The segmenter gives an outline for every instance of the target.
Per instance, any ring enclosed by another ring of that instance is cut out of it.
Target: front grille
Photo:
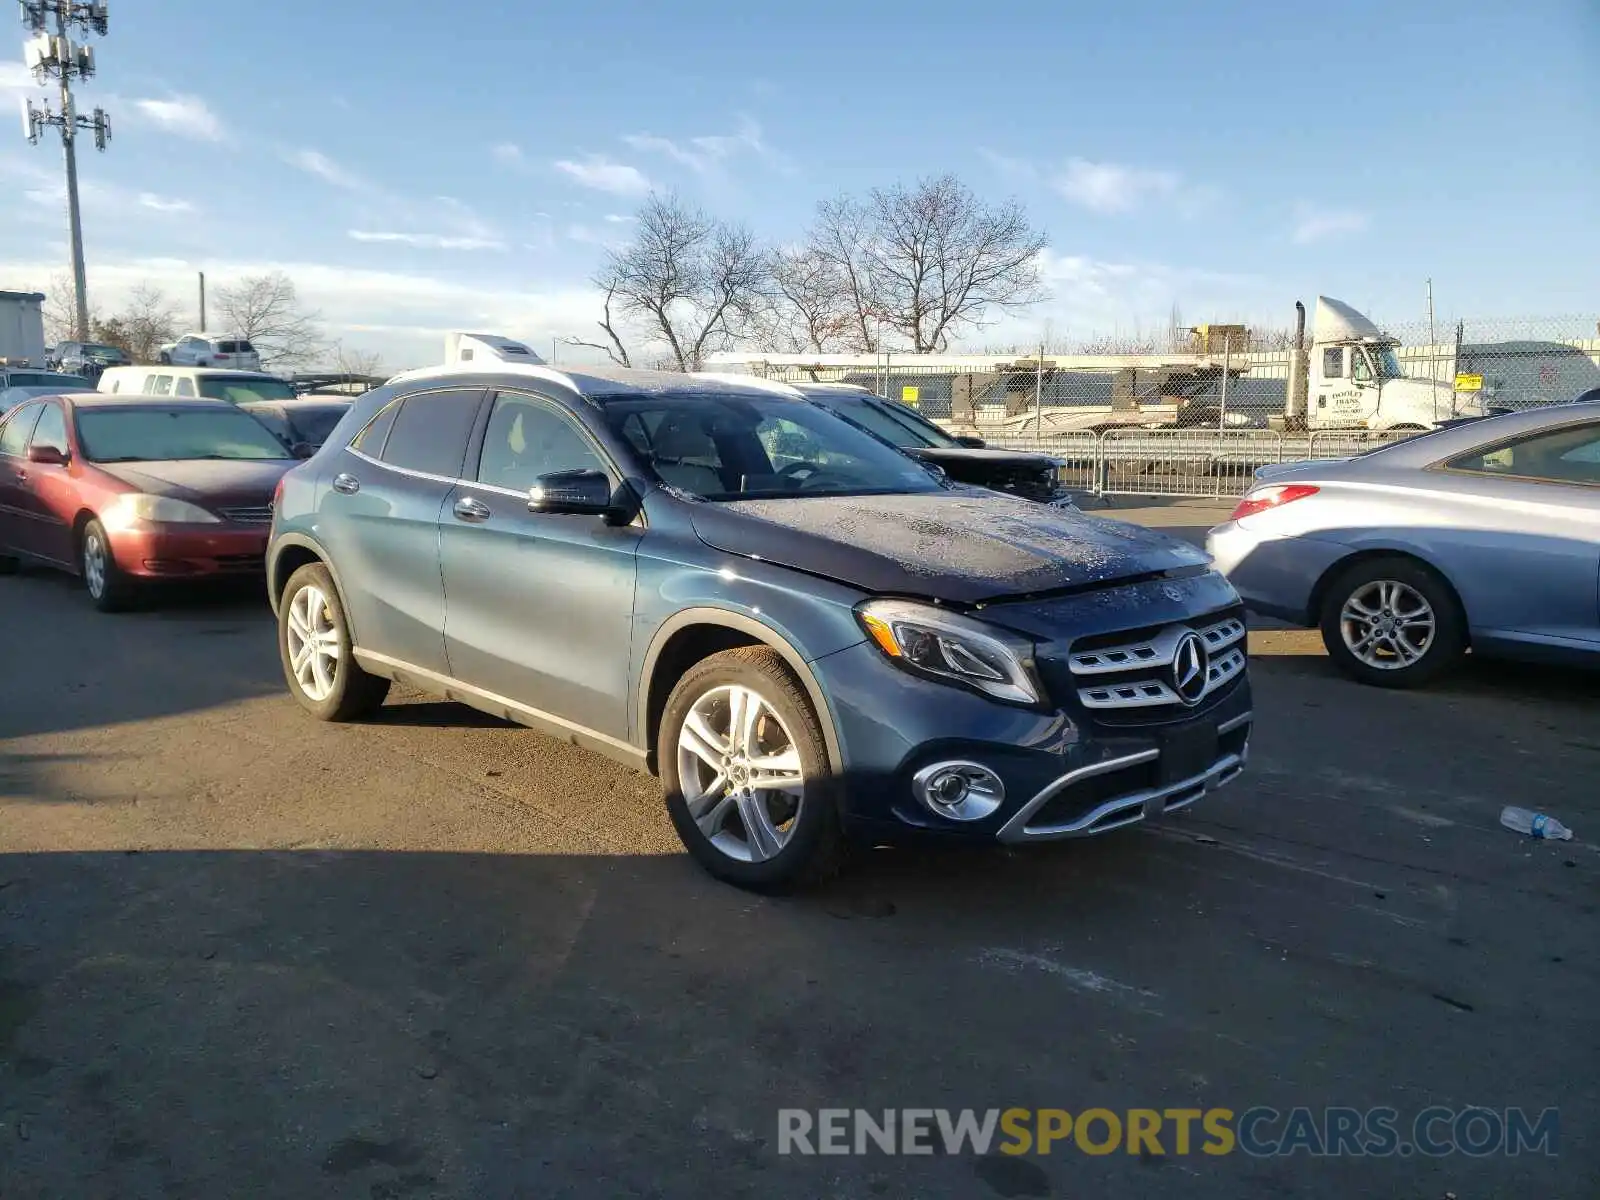
[[[225,507],[215,510],[225,519],[236,524],[255,525],[264,525],[272,523],[273,510],[270,504],[265,506],[239,507]]]
[[[1219,698],[1244,672],[1246,665],[1246,625],[1241,613],[1228,612],[1162,626],[1079,640],[1068,656],[1068,673],[1079,704],[1094,714],[1116,720],[1159,720],[1197,708]],[[1181,679],[1176,659],[1181,645],[1188,634],[1197,634],[1205,650],[1191,664],[1199,673]]]

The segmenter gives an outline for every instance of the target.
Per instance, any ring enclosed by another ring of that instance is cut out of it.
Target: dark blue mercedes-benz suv
[[[376,708],[395,679],[581,744],[661,777],[671,817],[688,850],[715,875],[747,887],[781,887],[829,873],[848,841],[879,843],[920,835],[1007,842],[1091,835],[1185,807],[1242,770],[1251,724],[1243,615],[1236,594],[1196,548],[1148,530],[957,484],[821,408],[768,389],[682,375],[594,368],[565,371],[519,363],[413,371],[360,398],[317,454],[285,477],[276,500],[267,572],[286,676],[296,700],[322,720],[350,720]]]

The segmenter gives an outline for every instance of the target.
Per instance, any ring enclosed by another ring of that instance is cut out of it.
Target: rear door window
[[[426,392],[403,398],[383,446],[381,458],[388,466],[453,480],[460,477],[468,439],[475,421],[482,392],[475,389]]]

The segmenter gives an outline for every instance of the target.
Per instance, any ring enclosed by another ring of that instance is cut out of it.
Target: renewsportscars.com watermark
[[[1238,1111],[1226,1108],[1106,1109],[1009,1108],[1005,1109],[779,1109],[778,1152],[784,1155],[987,1155],[993,1152],[1016,1156],[1073,1150],[1090,1155],[1223,1155],[1332,1157],[1556,1155],[1559,1149],[1559,1112],[1555,1110],[1425,1107],[1407,1120],[1395,1108],[1299,1107],[1286,1110],[1260,1106]]]

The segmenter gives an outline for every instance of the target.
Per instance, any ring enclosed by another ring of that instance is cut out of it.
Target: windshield
[[[83,354],[102,356],[123,356],[123,351],[116,347],[103,344],[87,344],[82,347]]]
[[[772,397],[667,396],[643,398],[616,398],[603,402],[610,427],[665,484],[712,501],[795,496],[884,494],[934,491],[942,485],[932,473],[875,438],[829,412],[805,402]]]
[[[960,445],[954,439],[910,410],[881,399],[860,397],[841,398],[826,402],[828,406],[846,419],[898,446],[907,448],[950,447]]]
[[[1405,376],[1393,346],[1383,346],[1371,348],[1379,379],[1399,379]]]
[[[191,409],[107,408],[80,411],[77,416],[78,438],[85,458],[100,463],[208,459],[253,460],[279,460],[291,457],[282,443],[262,425],[243,412],[205,408]]]
[[[286,381],[267,377],[241,376],[203,376],[197,379],[199,395],[203,397],[223,400],[236,404],[250,401],[265,400],[275,401],[296,399],[296,395],[291,384]]]
[[[87,388],[91,386],[88,380],[79,376],[56,373],[19,371],[11,371],[5,375],[5,386],[71,389],[80,387]]]

